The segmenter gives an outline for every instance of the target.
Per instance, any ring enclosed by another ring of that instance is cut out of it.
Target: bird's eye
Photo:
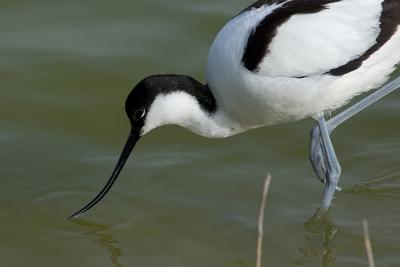
[[[139,109],[141,110],[136,110],[133,115],[133,119],[136,121],[137,121],[143,118],[146,112],[144,109]]]

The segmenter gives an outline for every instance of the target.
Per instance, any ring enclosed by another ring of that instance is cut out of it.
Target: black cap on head
[[[153,75],[144,79],[136,85],[129,95],[126,101],[125,107],[127,114],[130,119],[135,112],[139,110],[144,110],[147,112],[156,97],[161,94],[168,94],[174,92],[184,92],[196,98],[202,108],[209,113],[213,113],[216,111],[217,107],[216,101],[210,89],[196,80],[189,76],[172,74],[167,74],[165,75]]]

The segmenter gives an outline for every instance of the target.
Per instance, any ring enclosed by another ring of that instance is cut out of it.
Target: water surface
[[[309,221],[320,203],[323,186],[315,177],[308,161],[309,132],[316,122],[307,120],[292,124],[254,130],[225,140],[208,140],[175,126],[164,127],[151,133],[141,140],[116,185],[102,202],[77,222],[64,219],[87,201],[102,187],[115,163],[129,130],[123,107],[125,98],[134,84],[147,75],[155,73],[182,73],[191,75],[203,81],[207,50],[218,29],[229,19],[250,3],[242,0],[100,1],[29,1],[3,1],[0,11],[0,146],[1,178],[0,199],[0,261],[2,266],[148,266],[254,266],[256,221],[262,178],[269,172],[274,176],[267,206],[264,255],[264,265],[276,267],[301,266],[367,266],[363,242],[361,221],[365,218],[369,220],[377,266],[388,267],[400,266],[400,138],[400,92],[395,92],[336,130],[332,136],[343,170],[341,182],[343,189],[337,196],[330,218]]]

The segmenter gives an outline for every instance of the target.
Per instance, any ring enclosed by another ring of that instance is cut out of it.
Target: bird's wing
[[[280,6],[269,13],[258,22],[249,35],[242,59],[243,65],[249,70],[263,76],[280,77],[302,77],[325,74],[340,75],[356,70],[367,59],[381,48],[394,34],[398,34],[398,28],[400,21],[400,0],[291,0],[285,1],[277,0],[258,1],[240,14],[250,16],[252,12],[257,12],[265,6],[275,4]]]

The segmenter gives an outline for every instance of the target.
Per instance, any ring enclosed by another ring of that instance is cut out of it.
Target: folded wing
[[[400,0],[294,0],[284,2],[281,6],[262,20],[253,30],[248,38],[242,61],[243,65],[249,70],[263,76],[278,77],[303,77],[326,74],[337,75],[342,75],[357,69],[370,56],[381,48],[397,31],[400,20]],[[246,10],[251,13],[251,8],[257,8],[256,4]]]

